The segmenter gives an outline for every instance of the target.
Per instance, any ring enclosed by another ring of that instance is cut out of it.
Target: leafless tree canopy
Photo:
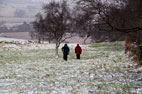
[[[78,3],[79,3],[81,7],[83,12],[86,12],[82,15],[88,19],[88,17],[93,16],[94,21],[95,19],[95,25],[97,22],[97,24],[100,29],[100,30],[111,31],[119,31],[128,33],[129,32],[133,32],[137,31],[142,30],[142,26],[141,22],[142,18],[142,10],[141,5],[142,7],[142,1],[140,0],[134,1],[136,0],[113,0],[117,2],[112,4],[107,2],[102,2],[99,0],[79,0]]]
[[[75,0],[77,6],[73,9],[75,9],[72,15],[70,12],[70,10],[67,4],[67,1],[63,0],[63,2],[61,3],[54,2],[54,1],[44,6],[44,14],[38,14],[37,19],[34,23],[35,28],[38,32],[37,34],[39,38],[44,38],[45,35],[47,39],[48,37],[48,40],[53,41],[56,43],[56,48],[57,50],[60,44],[63,40],[64,35],[68,32],[74,27],[76,29],[75,32],[86,38],[86,39],[91,36],[96,34],[96,30],[98,32],[108,32],[109,37],[113,33],[109,33],[112,32],[118,32],[116,33],[112,35],[119,35],[119,36],[116,37],[122,36],[117,33],[119,32],[123,32],[121,34],[123,35],[131,33],[135,34],[135,38],[133,42],[131,43],[135,42],[138,47],[142,48],[140,45],[142,44],[140,36],[142,35],[141,30],[142,32],[142,7],[141,9],[142,4],[142,0],[92,0]],[[142,50],[140,53],[142,58]],[[103,34],[105,33],[101,33],[99,34]],[[58,50],[57,52],[56,52],[58,55]]]
[[[141,39],[142,31],[142,7],[141,9],[142,4],[142,0],[113,0],[113,3],[109,2],[106,2],[109,0],[107,0],[103,2],[100,0],[78,0],[77,2],[79,6],[80,10],[79,11],[79,15],[82,15],[78,17],[81,19],[78,22],[78,24],[85,27],[86,28],[86,26],[93,26],[95,30],[98,30],[99,32],[103,31],[107,31],[108,33],[113,32],[124,32],[121,34],[125,34],[130,37],[128,38],[127,36],[126,41],[126,45],[129,48],[134,49],[136,49],[132,51],[138,58],[142,65],[142,37]],[[133,44],[137,46],[136,48],[135,48],[131,45]],[[82,32],[86,32],[86,30],[85,31]],[[91,23],[88,23],[89,22]],[[88,30],[89,32],[89,29]],[[91,31],[92,33],[92,30]],[[127,44],[128,42],[128,45]]]
[[[43,7],[44,13],[45,14],[39,14],[37,15],[37,19],[34,23],[34,26],[38,33],[37,34],[39,38],[39,39],[44,38],[48,38],[48,40],[53,41],[56,43],[56,55],[58,58],[58,48],[61,42],[65,41],[64,40],[63,38],[67,32],[68,33],[71,29],[72,28],[71,25],[71,19],[70,10],[67,4],[67,1],[63,0],[63,1],[59,3],[54,1],[48,4]]]

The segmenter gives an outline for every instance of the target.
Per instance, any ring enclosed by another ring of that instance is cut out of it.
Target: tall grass
[[[104,42],[100,43],[94,43],[90,46],[95,48],[100,47],[104,47],[105,49],[105,50],[118,51],[122,51],[124,49],[123,44],[122,42]]]

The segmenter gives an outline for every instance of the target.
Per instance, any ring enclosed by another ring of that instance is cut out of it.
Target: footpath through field
[[[81,56],[81,60],[76,60],[75,54],[74,52],[74,48],[77,44],[68,44],[71,50],[70,52],[68,61],[64,61],[62,58],[62,53],[60,48],[64,45],[63,43],[59,49],[59,55],[60,57],[56,60],[55,55],[54,44],[18,44],[0,44],[0,94],[132,94],[130,93],[138,94],[142,93],[142,68],[135,68],[135,64],[129,61],[123,51],[123,47],[121,42],[114,43],[104,43],[88,45],[80,45],[83,49]]]

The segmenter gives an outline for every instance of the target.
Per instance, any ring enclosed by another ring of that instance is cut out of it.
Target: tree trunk
[[[44,38],[42,38],[42,44],[44,44]]]
[[[39,38],[38,43],[41,44],[41,40]]]
[[[90,36],[91,35],[87,35],[83,42],[83,44],[85,44],[87,40]]]
[[[59,48],[60,43],[56,43],[56,50],[55,48],[56,52],[56,58],[59,58],[58,48]]]
[[[41,39],[42,38],[38,37],[38,43],[41,44]]]
[[[51,39],[50,38],[48,39],[49,45],[51,43]]]
[[[56,58],[59,58],[58,49],[57,45],[56,48]]]

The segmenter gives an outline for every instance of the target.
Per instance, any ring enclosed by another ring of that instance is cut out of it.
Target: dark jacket
[[[68,46],[67,45],[66,43],[63,48],[62,46],[62,51],[64,55],[68,55],[70,50]]]
[[[82,53],[82,49],[79,45],[78,43],[75,49],[75,53],[79,55],[80,54]]]

